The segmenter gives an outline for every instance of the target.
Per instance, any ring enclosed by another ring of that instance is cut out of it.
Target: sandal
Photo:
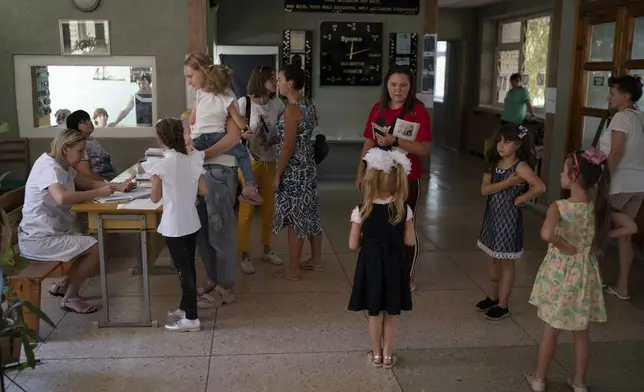
[[[383,359],[383,363],[382,367],[385,369],[392,369],[397,361],[397,356],[394,354],[390,355],[392,356],[384,356]]]
[[[574,392],[588,392],[588,387],[586,386],[580,386],[575,384],[572,378],[568,378],[567,381],[567,385],[571,388],[572,388]]]
[[[310,259],[299,264],[299,269],[302,270],[308,271],[323,272],[324,270],[324,266],[322,263],[312,264],[312,260]]]
[[[64,297],[66,292],[66,287],[63,286],[59,283],[53,283],[50,289],[49,290],[49,294],[55,297]]]
[[[612,295],[616,297],[621,300],[626,301],[631,299],[631,297],[630,295],[624,296],[620,295],[615,288],[614,288],[610,286],[606,286],[604,289],[604,290],[607,294]]]
[[[206,294],[208,294],[212,292],[215,288],[216,286],[217,285],[209,281],[208,280],[204,286],[204,287],[197,288],[197,295],[200,297]]]
[[[533,373],[529,373],[525,375],[526,380],[530,387],[533,392],[544,392],[546,389],[546,383],[545,379],[538,379]]]
[[[369,352],[367,356],[368,361],[375,367],[377,368],[381,368],[383,366],[382,357],[381,355],[374,355],[373,352]]]
[[[89,314],[97,312],[98,309],[95,306],[87,304],[83,299],[78,297],[74,298],[63,299],[61,302],[61,308],[69,312],[81,314]],[[79,309],[74,308],[69,306],[70,303],[76,303],[74,304],[85,305]]]

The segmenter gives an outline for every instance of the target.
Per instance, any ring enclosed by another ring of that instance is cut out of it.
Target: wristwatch
[[[399,147],[399,139],[400,138],[396,137],[395,136],[394,141],[392,145],[394,147]]]

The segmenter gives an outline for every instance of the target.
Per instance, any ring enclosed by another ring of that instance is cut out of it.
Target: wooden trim
[[[585,62],[582,67],[584,71],[609,71],[613,70],[614,64],[613,62]]]
[[[207,16],[209,11],[205,0],[187,0],[187,12],[188,18],[187,22],[188,32],[188,52],[197,52],[208,53],[207,32]]]
[[[640,2],[642,0],[584,0],[579,7],[582,16],[598,12],[602,12],[611,7],[617,7],[624,6]]]
[[[593,108],[584,107],[579,110],[581,117],[588,117],[586,116],[595,117],[603,117],[608,113],[608,109],[603,109]]]
[[[644,69],[644,59],[639,59],[637,60],[629,60],[624,63],[623,68],[624,69],[624,73],[628,73],[629,70],[636,70],[634,69],[640,70]],[[630,53],[631,49],[629,49]]]

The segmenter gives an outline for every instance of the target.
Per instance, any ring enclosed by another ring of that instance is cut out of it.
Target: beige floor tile
[[[276,392],[291,391],[322,392],[370,392],[374,391],[397,392],[401,390],[392,372],[372,367],[366,360],[366,352],[338,353],[249,355],[226,357],[212,356],[210,367],[210,375],[207,392]]]
[[[429,205],[423,208],[418,209],[415,216],[418,225],[428,226],[432,225],[439,226],[470,226],[480,229],[484,211],[484,205],[478,204],[471,206],[443,206]]]
[[[398,352],[400,359],[394,371],[399,382],[405,392],[525,392],[531,391],[525,380],[524,374],[533,370],[537,352],[535,347],[505,347],[501,348],[470,348],[423,350],[402,350]],[[561,365],[553,363],[549,376],[551,381],[548,387],[548,392],[559,392],[570,391],[565,385],[565,381],[569,375]]]
[[[56,325],[62,320],[66,313],[67,312],[60,307],[60,299],[52,297],[47,298],[41,298],[41,311],[47,315],[51,320]],[[56,327],[53,327],[41,320],[39,324],[39,336],[44,339],[48,337],[54,329]]]
[[[362,313],[351,312],[347,310],[349,294],[334,293],[312,294],[297,293],[295,294],[274,294],[238,295],[236,303],[231,306],[226,306],[218,310],[212,351],[213,355],[253,354],[268,353],[291,353],[366,350],[370,347],[366,320]],[[306,282],[284,282],[284,284],[306,284]]]
[[[460,269],[480,287],[487,291],[489,284],[489,268],[492,259],[483,252],[479,250],[475,251],[449,251],[445,253],[447,257],[453,261]],[[525,251],[523,257],[515,262],[515,269],[516,273],[515,282],[515,287],[531,287],[533,286],[536,273],[545,255],[545,252],[539,251]]]
[[[163,326],[167,321],[166,312],[177,307],[180,299],[168,296],[152,297],[152,318],[160,323],[158,328],[147,327],[135,328],[130,327],[108,328],[98,328],[93,322],[100,319],[101,311],[90,315],[81,315],[68,312],[58,326],[38,351],[39,357],[44,359],[85,358],[167,357],[209,355],[215,316],[215,311],[205,311],[200,313],[203,331],[196,333],[173,334],[164,331]],[[142,297],[115,297],[110,300],[111,319],[118,321],[135,321],[140,320]],[[93,301],[96,305],[100,307],[100,301]]]
[[[145,392],[203,391],[206,387],[208,370],[208,357],[185,357],[181,358],[122,358],[118,359],[48,360],[37,366],[35,370],[24,370],[16,380],[26,391],[69,392],[103,391],[118,392],[128,392],[132,391]],[[10,391],[19,390],[15,388]]]
[[[397,344],[400,349],[417,349],[471,347],[499,347],[525,345],[534,343],[525,332],[510,319],[493,322],[489,321],[480,313],[476,311],[475,304],[481,299],[483,294],[480,290],[446,290],[444,291],[423,291],[415,292],[413,296],[413,310],[404,314],[399,318]]]
[[[276,254],[281,255],[288,255],[288,231],[285,227],[279,234],[273,236],[273,248]],[[251,247],[252,254],[261,255],[262,247],[259,234],[255,234],[252,238]],[[323,232],[322,239],[322,254],[333,254],[334,250],[325,234]],[[311,255],[309,241],[304,241],[303,251],[303,255]]]
[[[628,342],[626,338],[624,342],[596,343],[592,345],[590,365],[588,375],[589,388],[591,392],[637,392],[644,391],[644,379],[641,366],[644,362],[644,342]],[[559,345],[556,356],[557,360],[561,362],[563,366],[571,372],[574,371],[574,351],[572,345]]]
[[[301,271],[302,282],[285,282],[284,280],[274,278],[273,274],[284,269],[285,266],[275,266],[257,259],[253,260],[256,270],[254,274],[248,275],[242,273],[238,263],[237,272],[237,282],[235,288],[236,293],[241,294],[286,293],[301,293],[305,292],[312,293],[332,292],[341,293],[348,293],[350,289],[350,285],[338,260],[334,254],[322,254],[322,260],[326,270],[322,272],[308,271]]]

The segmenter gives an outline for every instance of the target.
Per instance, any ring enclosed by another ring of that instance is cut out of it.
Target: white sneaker
[[[269,252],[262,255],[262,260],[271,264],[276,265],[283,265],[284,261],[272,251]]]
[[[241,269],[244,274],[251,274],[255,273],[255,268],[253,262],[248,258],[244,258],[241,262]]]
[[[186,312],[180,309],[175,309],[177,310],[172,310],[167,312],[167,318],[171,320],[177,321],[182,319],[186,317]]]
[[[199,319],[194,320],[190,320],[183,318],[175,322],[165,325],[165,330],[169,332],[197,332],[201,330],[201,325]]]

